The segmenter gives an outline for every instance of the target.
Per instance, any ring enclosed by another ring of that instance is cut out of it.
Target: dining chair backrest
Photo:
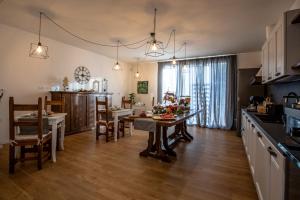
[[[132,107],[132,100],[129,99],[127,100],[126,101],[125,96],[122,97],[121,107],[125,109],[131,109]]]
[[[65,99],[63,96],[61,100],[48,100],[47,96],[45,96],[44,109],[46,111],[47,111],[47,107],[50,106],[50,110],[52,111],[52,106],[58,106],[60,107],[59,112],[64,113],[65,111]]]
[[[102,99],[101,101],[99,97],[96,97],[96,120],[98,121],[100,120],[100,116],[104,116],[105,119],[104,119],[107,123],[109,120],[109,110],[108,103],[108,99],[105,95],[104,100],[104,102]]]
[[[37,130],[37,134],[39,139],[42,139],[43,129],[42,107],[42,99],[40,96],[38,99],[38,104],[15,104],[14,102],[14,98],[10,96],[9,101],[9,117],[10,135],[9,133],[10,140],[15,140],[16,128],[21,126],[24,127],[33,127]],[[37,112],[36,120],[23,121],[19,121],[15,119],[15,112],[17,112],[18,111],[22,111],[22,112],[26,111]]]

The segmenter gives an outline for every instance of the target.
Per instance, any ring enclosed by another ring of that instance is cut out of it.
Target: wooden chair
[[[51,159],[51,133],[48,129],[48,124],[43,124],[48,121],[42,118],[42,98],[38,98],[38,104],[33,105],[23,104],[14,104],[14,98],[10,96],[9,101],[9,121],[10,131],[9,136],[10,140],[9,153],[9,173],[13,174],[15,170],[15,164],[19,161],[23,162],[26,160],[37,160],[37,166],[39,170],[42,169],[42,163],[45,158]],[[33,118],[33,117],[15,120],[15,111],[33,111],[37,112],[37,117]],[[21,154],[20,159],[16,159],[15,152],[16,147],[21,147]],[[37,154],[37,156],[25,157],[26,153]],[[47,154],[43,155],[44,150],[47,150]]]
[[[130,128],[128,123],[126,123],[127,121],[123,118],[121,118],[119,122],[119,130],[124,138],[125,134],[125,128]],[[132,109],[132,101],[130,100],[126,100],[124,95],[122,98],[121,104],[121,108],[126,109]]]
[[[106,96],[104,101],[100,101],[97,96],[96,99],[96,140],[98,140],[100,135],[105,135],[106,137],[106,142],[108,142],[110,138],[113,138],[114,128],[114,122],[111,116],[111,111],[110,113],[108,103],[108,99]],[[105,127],[105,132],[101,132],[101,126]]]

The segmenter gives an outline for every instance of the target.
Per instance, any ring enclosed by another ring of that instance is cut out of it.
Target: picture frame
[[[137,84],[137,93],[140,94],[148,94],[148,81],[138,81]]]

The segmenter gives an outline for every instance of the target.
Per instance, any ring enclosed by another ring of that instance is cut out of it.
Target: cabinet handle
[[[252,128],[255,128],[255,125],[253,124],[251,124]]]
[[[250,120],[247,121],[250,123]]]
[[[267,147],[269,148],[267,149],[271,156],[277,157],[276,151],[275,153],[274,151],[271,147]]]
[[[257,132],[257,136],[260,138],[262,138],[262,136],[260,132]]]
[[[282,75],[280,74],[282,73],[278,72],[274,75],[277,76]]]

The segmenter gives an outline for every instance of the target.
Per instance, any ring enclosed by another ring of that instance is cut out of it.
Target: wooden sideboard
[[[50,91],[52,100],[61,100],[64,96],[65,100],[65,111],[67,114],[65,124],[66,122],[66,135],[77,133],[90,130],[95,127],[95,105],[96,97],[105,98],[103,97],[107,96],[109,100],[109,106],[112,106],[112,93],[106,93],[84,92],[79,92],[57,91]],[[53,106],[51,111],[57,112],[59,111],[59,107]]]

